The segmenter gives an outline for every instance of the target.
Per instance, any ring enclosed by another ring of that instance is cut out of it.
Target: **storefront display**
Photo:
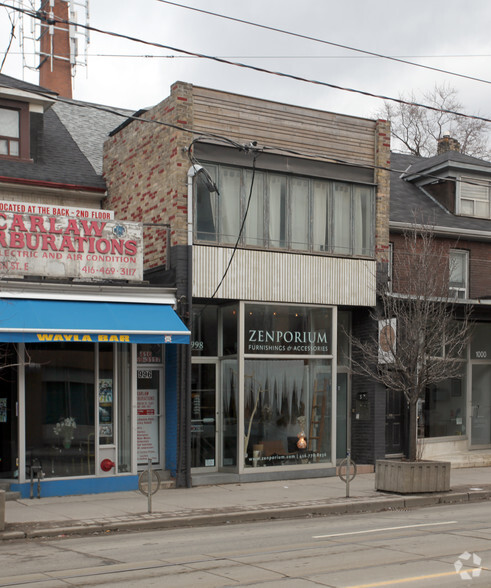
[[[335,426],[333,419],[333,372],[332,368],[333,326],[333,309],[324,307],[242,303],[233,305],[205,307],[205,312],[195,306],[193,326],[200,335],[193,346],[192,413],[191,419],[192,463],[194,468],[237,468],[245,472],[259,468],[308,466],[315,467],[333,463],[333,437]],[[213,314],[219,317],[215,327],[203,328]],[[219,349],[217,356],[206,356],[206,350]],[[243,429],[243,438],[238,434]]]

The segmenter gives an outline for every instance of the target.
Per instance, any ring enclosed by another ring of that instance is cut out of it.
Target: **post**
[[[152,459],[148,457],[148,513],[152,513]]]
[[[351,463],[350,452],[350,448],[348,448],[347,451],[347,456],[346,463],[347,461],[346,468],[346,498],[349,498],[350,486],[350,475]]]

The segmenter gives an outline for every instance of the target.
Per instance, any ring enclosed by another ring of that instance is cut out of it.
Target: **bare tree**
[[[465,113],[464,108],[458,97],[458,91],[447,84],[443,84],[426,93],[420,99],[413,93],[399,97],[407,103],[395,103],[386,101],[382,110],[377,113],[378,117],[390,120],[392,137],[394,141],[394,148],[417,156],[428,157],[437,154],[437,141],[445,135],[449,135],[460,143],[460,152],[473,156],[489,160],[490,155],[489,146],[489,129],[487,123],[483,121],[460,116],[444,111],[460,112]],[[431,110],[409,103],[423,103],[440,110]]]
[[[377,308],[371,316],[379,325],[378,332],[366,341],[350,336],[353,349],[353,372],[369,377],[389,389],[403,393],[409,409],[409,437],[408,458],[413,461],[417,459],[417,404],[419,399],[424,397],[427,388],[448,379],[461,376],[463,355],[470,338],[469,312],[466,305],[458,305],[449,293],[449,263],[448,250],[435,240],[431,227],[416,225],[404,235],[404,245],[399,252],[394,252],[394,266],[392,288],[386,283],[379,287]]]

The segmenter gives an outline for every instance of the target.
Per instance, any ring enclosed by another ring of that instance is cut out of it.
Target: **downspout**
[[[176,487],[185,487],[190,488],[192,484],[191,471],[191,354],[191,345],[182,346],[180,354],[179,391],[179,424],[178,447],[176,481]],[[187,327],[191,331],[192,315],[192,261],[193,227],[194,177],[203,167],[194,164],[187,172],[187,196],[188,202],[187,211],[187,235],[186,258],[187,270],[186,297],[186,311],[182,317]]]

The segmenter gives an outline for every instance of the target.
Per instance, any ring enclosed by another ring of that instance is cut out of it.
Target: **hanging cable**
[[[190,10],[235,22],[295,37],[352,51],[364,54],[369,56],[392,61],[441,73],[487,84],[491,84],[491,81],[459,73],[409,61],[394,56],[390,56],[350,46],[341,44],[294,32],[242,19],[189,6],[166,0],[157,0],[158,2]]]
[[[474,120],[478,120],[490,123],[491,119],[476,115],[472,115],[407,100],[400,98],[396,98],[363,90],[341,86],[331,83],[268,69],[230,60],[162,44],[123,34],[105,30],[92,26],[73,22],[67,19],[51,18],[45,13],[41,11],[34,12],[23,9],[0,2],[0,6],[4,6],[22,12],[49,24],[66,24],[80,27],[84,29],[135,42],[166,49],[192,56],[254,71],[267,74],[342,91],[358,94],[369,97],[402,104],[419,107],[428,110],[450,114],[457,116]]]

